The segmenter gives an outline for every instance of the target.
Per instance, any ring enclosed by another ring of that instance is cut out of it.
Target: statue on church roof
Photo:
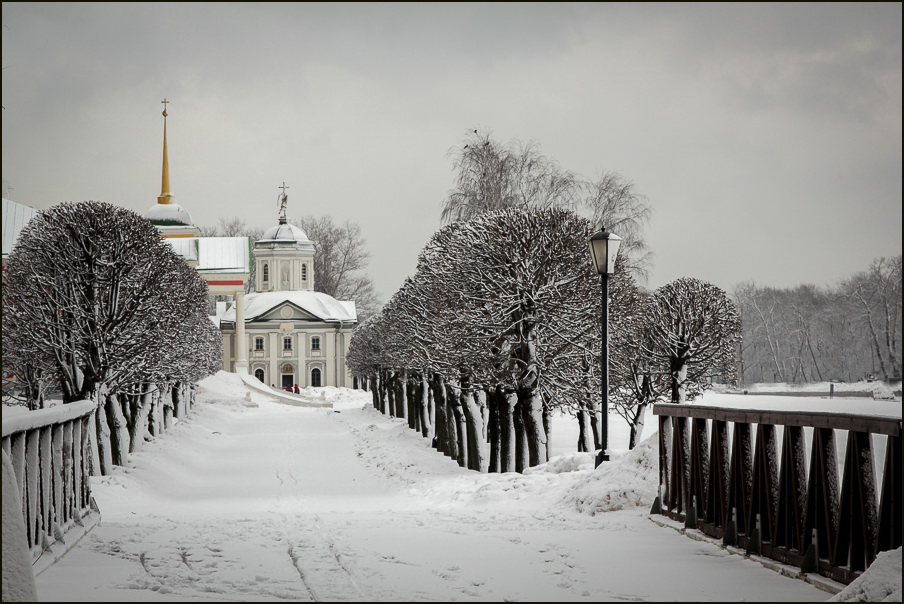
[[[281,224],[285,224],[287,221],[286,213],[287,205],[287,195],[285,191],[288,188],[283,181],[283,185],[280,187],[282,190],[278,197],[279,219]]]

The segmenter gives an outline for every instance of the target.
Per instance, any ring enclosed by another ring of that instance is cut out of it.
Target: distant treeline
[[[745,283],[736,288],[734,295],[742,314],[743,339],[739,356],[738,375],[742,383],[771,382],[857,381],[864,379],[893,379],[901,377],[902,323],[902,255],[892,258],[879,258],[865,271],[856,274],[833,287],[802,285],[788,289],[780,289]]]

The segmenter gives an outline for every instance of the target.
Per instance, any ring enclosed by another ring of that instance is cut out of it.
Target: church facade
[[[247,350],[248,372],[264,383],[277,388],[319,386],[351,387],[353,383],[345,363],[352,332],[358,321],[354,301],[339,301],[326,294],[314,291],[314,245],[302,229],[288,223],[285,216],[286,194],[280,194],[281,207],[279,222],[254,243],[254,292],[245,296],[245,319],[243,340],[236,337],[236,305],[231,305],[219,322],[224,338],[224,357],[227,364],[235,364]]]

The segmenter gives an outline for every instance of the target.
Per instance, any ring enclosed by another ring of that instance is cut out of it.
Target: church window
[[[255,340],[255,350],[260,351],[264,350],[264,338],[262,337],[256,337]]]
[[[292,338],[290,337],[284,337],[283,342],[283,350],[289,351],[292,350]]]
[[[262,269],[262,279],[265,283],[269,281],[269,265],[266,263],[264,263]]]
[[[302,281],[307,281],[307,266],[306,264],[302,264],[301,271],[301,277]]]
[[[313,368],[311,371],[311,386],[317,387],[321,387],[321,370],[318,368]]]
[[[257,379],[262,382],[265,382],[265,377],[264,370],[260,368],[259,368],[255,370],[254,374]]]
[[[320,338],[316,336],[315,336],[311,338],[311,349],[314,350],[320,350]]]

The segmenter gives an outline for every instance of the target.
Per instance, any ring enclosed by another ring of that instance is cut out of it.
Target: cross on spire
[[[167,115],[166,106],[169,102],[165,97],[164,100],[160,102],[163,104],[164,104],[164,110],[162,114],[165,118]]]

